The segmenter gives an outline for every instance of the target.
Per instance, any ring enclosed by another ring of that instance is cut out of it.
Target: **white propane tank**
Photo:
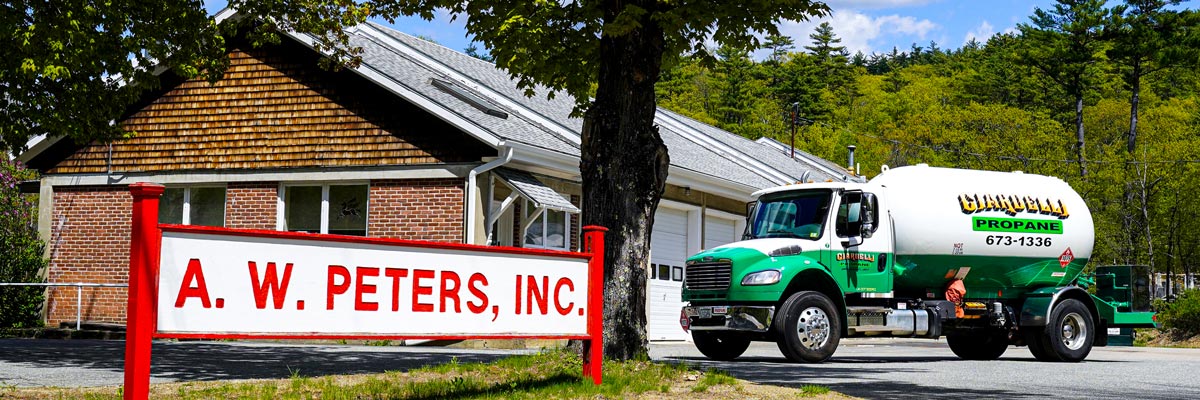
[[[1084,201],[1067,183],[1057,178],[1033,174],[942,168],[920,165],[887,169],[869,182],[884,187],[886,205],[894,223],[896,288],[900,290],[940,291],[953,278],[963,279],[969,291],[981,297],[1012,297],[1037,287],[1067,284],[1079,275],[1092,253],[1094,242],[1093,220]]]

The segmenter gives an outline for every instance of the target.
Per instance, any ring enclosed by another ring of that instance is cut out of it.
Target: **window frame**
[[[300,182],[280,182],[277,194],[277,216],[276,231],[288,231],[286,218],[287,214],[286,190],[290,187],[308,187],[319,186],[321,190],[320,221],[318,234],[329,234],[329,212],[330,208],[329,199],[331,186],[366,186],[366,197],[364,207],[364,233],[362,237],[369,237],[370,207],[371,198],[370,193],[371,186],[370,181],[354,181],[320,182],[298,181]]]
[[[541,218],[542,230],[542,245],[533,244],[527,243],[526,236],[528,233],[528,229],[523,229],[520,236],[520,242],[524,248],[529,248],[570,251],[572,244],[571,239],[572,233],[572,213],[564,211],[547,209],[536,215],[523,215],[523,218],[530,218],[534,219]],[[564,214],[563,247],[551,246],[545,245],[546,241],[546,233],[550,225],[548,221],[548,212],[560,212]],[[522,214],[525,214],[528,210],[535,209],[533,202],[528,199],[523,199],[522,208]],[[532,228],[532,224],[528,227]]]
[[[228,191],[228,184],[185,184],[181,185],[170,185],[165,187],[165,189],[183,189],[183,195],[180,225],[193,225],[190,220],[191,202],[192,192],[194,189],[217,188],[224,189],[224,193],[221,210],[221,225],[218,227],[225,227],[227,223]]]

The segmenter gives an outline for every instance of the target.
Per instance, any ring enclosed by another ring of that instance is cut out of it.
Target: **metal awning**
[[[574,214],[582,212],[566,198],[544,184],[528,172],[506,168],[499,168],[494,171],[497,177],[521,196],[534,203],[534,208],[561,211]]]
[[[582,212],[566,198],[548,186],[526,171],[504,168],[496,168],[490,178],[500,180],[512,189],[512,193],[498,205],[487,209],[485,216],[486,221],[485,230],[488,242],[492,243],[494,239],[493,227],[496,222],[505,211],[509,209],[518,197],[523,197],[532,203],[532,207],[524,211],[525,215],[520,216],[522,221],[521,229],[522,233],[534,222],[538,220],[537,216],[547,209],[574,214]]]

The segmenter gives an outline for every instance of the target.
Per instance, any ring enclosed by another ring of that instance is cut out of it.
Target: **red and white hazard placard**
[[[226,232],[204,233],[190,227],[163,230],[158,288],[157,329],[159,333],[240,334],[459,336],[465,335],[578,336],[587,335],[588,258],[513,249],[507,252],[473,250],[451,245],[370,243],[370,239],[347,241],[323,241],[308,239],[309,235],[273,233],[269,236],[231,235]]]
[[[1059,262],[1061,267],[1064,268],[1074,260],[1074,255],[1070,248],[1068,248],[1059,256]]]

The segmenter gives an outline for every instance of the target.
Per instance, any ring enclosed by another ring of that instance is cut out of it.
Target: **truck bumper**
[[[737,331],[764,332],[769,331],[776,307],[770,306],[688,306],[683,308],[683,314],[688,324],[685,329],[700,331]]]

